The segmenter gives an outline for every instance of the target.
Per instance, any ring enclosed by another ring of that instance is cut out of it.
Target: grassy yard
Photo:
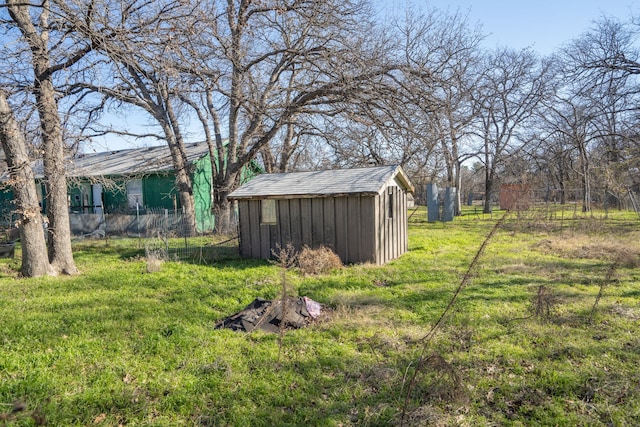
[[[241,309],[256,297],[276,298],[281,290],[282,271],[275,264],[223,256],[207,265],[168,261],[150,267],[137,240],[82,241],[74,244],[75,256],[81,276],[31,279],[16,278],[19,260],[0,260],[0,425],[99,426],[290,426],[483,425],[614,426],[637,425],[640,413],[640,217],[616,212],[588,214],[536,212],[509,216],[501,223],[465,282],[461,282],[483,242],[502,213],[486,216],[470,212],[451,223],[427,223],[424,211],[411,217],[408,254],[385,266],[352,265],[323,276],[306,276],[293,269],[286,274],[291,293],[308,296],[331,309],[323,320],[281,336],[258,331],[247,334],[212,329],[218,320]],[[431,334],[455,294],[455,301]]]

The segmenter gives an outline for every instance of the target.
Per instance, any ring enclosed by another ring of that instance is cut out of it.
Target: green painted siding
[[[7,187],[0,187],[0,227],[5,226],[5,222],[11,222],[11,213],[14,208],[14,195],[11,189]]]
[[[145,209],[167,209],[171,212],[182,208],[175,184],[175,175],[171,172],[160,174],[148,174],[141,178],[121,176],[107,177],[112,181],[112,185],[103,184],[102,191],[102,201],[106,213],[125,213],[136,209],[130,207],[127,192],[127,182],[136,179],[140,179],[142,184],[142,204]],[[213,230],[215,225],[215,218],[213,212],[212,187],[212,164],[209,156],[204,156],[194,163],[192,179],[197,230],[201,232]],[[80,213],[94,213],[93,207],[100,201],[94,201],[91,181],[87,179],[80,179],[69,185],[68,190],[71,212]],[[3,214],[11,212],[13,204],[13,193],[7,188],[0,188],[0,221]],[[241,173],[241,184],[245,183],[255,176],[263,172],[256,162],[251,162]],[[43,212],[46,212],[45,200],[42,200]],[[41,191],[44,195],[44,184],[41,183]]]
[[[206,156],[196,161],[192,180],[195,214],[196,212],[196,224],[197,230],[201,232],[206,231],[213,230],[215,225],[215,219],[212,210],[212,177],[211,162],[209,156]]]
[[[128,209],[127,198],[124,179],[114,179],[114,185],[109,188],[103,188],[103,200],[105,212],[110,213],[123,212]]]
[[[146,208],[155,208],[167,209],[171,211],[182,208],[175,186],[175,177],[173,174],[159,175],[148,175],[142,179],[143,193],[143,203]]]

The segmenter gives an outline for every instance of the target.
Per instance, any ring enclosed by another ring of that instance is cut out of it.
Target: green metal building
[[[71,213],[77,214],[128,213],[139,213],[164,211],[179,213],[182,209],[175,183],[175,174],[168,146],[153,147],[80,154],[69,159],[67,167],[69,207]],[[197,228],[200,232],[213,230],[215,222],[213,211],[213,194],[211,161],[207,144],[203,143],[185,144],[192,182]],[[0,214],[12,206],[13,196],[9,188],[0,189]],[[242,171],[242,183],[246,182],[263,171],[256,163],[252,163]],[[40,200],[44,212],[46,207],[43,195],[45,190],[40,184]],[[37,177],[43,177],[40,169],[37,163],[34,168]]]

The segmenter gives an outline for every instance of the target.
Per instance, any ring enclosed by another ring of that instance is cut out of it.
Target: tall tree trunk
[[[461,208],[462,204],[461,199],[462,177],[462,172],[461,170],[462,168],[460,160],[456,160],[455,169],[456,194],[455,201],[455,215],[458,216],[462,215]]]
[[[46,188],[47,216],[49,221],[48,232],[49,259],[54,270],[66,274],[74,274],[78,272],[73,257],[71,241],[70,221],[68,207],[67,184],[64,160],[64,147],[57,105],[54,95],[54,90],[52,82],[48,79],[40,82],[36,89],[36,97],[43,135],[44,157],[44,171]]]
[[[494,172],[487,167],[485,172],[484,189],[484,206],[481,213],[492,213],[491,199],[493,194],[494,188],[493,190],[494,184]]]
[[[172,158],[176,171],[176,184],[181,202],[183,211],[185,227],[185,233],[190,236],[195,235],[197,231],[196,226],[196,220],[195,205],[193,193],[193,185],[191,177],[191,168],[185,151],[184,142],[180,129],[180,123],[173,109],[168,88],[162,85],[160,89],[163,96],[166,100],[165,105],[166,112],[169,123],[164,124],[167,139]]]
[[[588,154],[585,145],[580,142],[579,147],[580,161],[581,173],[582,195],[582,212],[591,212],[591,193],[590,170]]]
[[[492,205],[491,201],[494,184],[494,168],[493,164],[489,161],[489,157],[485,152],[485,197],[483,209],[483,213],[492,213]],[[488,150],[488,147],[485,149]]]
[[[67,197],[67,186],[64,161],[64,147],[62,136],[61,125],[52,77],[52,71],[50,58],[48,24],[49,2],[44,0],[39,18],[41,29],[40,34],[32,22],[28,3],[20,3],[16,0],[8,2],[10,16],[20,29],[31,50],[33,69],[35,75],[33,92],[36,99],[42,134],[44,171],[46,187],[47,215],[49,222],[49,261],[55,271],[74,275],[77,271],[73,257],[70,236],[70,228]]]
[[[193,187],[190,172],[190,166],[187,162],[183,143],[178,141],[170,126],[163,124],[176,175],[175,182],[183,211],[184,219],[186,226],[184,231],[187,235],[191,236],[196,234],[196,224],[195,205],[193,193]]]
[[[0,90],[0,142],[5,153],[10,175],[10,181],[14,194],[18,218],[22,252],[21,274],[26,277],[33,277],[47,275],[51,275],[55,273],[49,262],[46,243],[44,236],[35,180],[30,164],[26,142],[14,118],[4,93]]]
[[[215,215],[216,233],[227,235],[236,233],[235,209],[232,202],[227,198],[231,192],[231,185],[228,183],[233,183],[238,175],[233,173],[232,179],[219,182],[217,180],[214,186],[214,205],[216,210]]]
[[[195,203],[193,193],[193,187],[188,164],[181,160],[176,160],[179,156],[179,148],[170,145],[170,147],[176,168],[176,185],[180,199],[183,211],[185,227],[184,232],[189,236],[196,235],[196,222]]]

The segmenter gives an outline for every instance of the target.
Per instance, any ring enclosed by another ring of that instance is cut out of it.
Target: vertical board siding
[[[280,229],[280,234],[279,239],[280,243],[283,248],[287,247],[289,245],[293,246],[291,236],[291,223],[289,201],[288,199],[278,200],[278,210],[279,214],[277,223],[278,222]]]
[[[397,191],[398,187],[392,186],[391,185],[392,193],[390,196],[392,205],[391,209],[393,210],[393,216],[391,224],[392,226],[392,234],[390,243],[391,247],[391,259],[395,259],[400,255],[398,255],[399,223],[399,213]]]
[[[300,199],[290,199],[289,202],[290,226],[290,235],[292,244],[296,250],[300,250],[303,244],[302,233],[302,225],[301,216]]]
[[[359,262],[370,262],[375,263],[376,259],[375,255],[376,251],[376,240],[375,236],[376,232],[375,223],[375,197],[363,197],[360,198],[360,220],[358,226],[360,230],[359,248]]]
[[[378,213],[377,222],[377,231],[379,242],[379,254],[378,263],[383,265],[386,261],[385,254],[385,244],[386,240],[385,233],[385,224],[384,201],[384,194],[379,194],[377,198]]]
[[[343,237],[347,239],[347,262],[352,263],[359,262],[361,259],[360,253],[361,245],[361,212],[360,205],[361,197],[359,196],[347,197],[347,216],[348,214],[347,223],[348,225],[347,234]]]
[[[300,199],[300,214],[302,241],[302,245],[306,245],[311,246],[313,241],[312,238],[312,210],[311,199]]]
[[[282,242],[281,219],[281,215],[280,210],[281,204],[277,200],[275,205],[276,213],[276,223],[271,225],[266,226],[269,230],[269,249],[270,255],[266,258],[272,258],[279,253],[281,249],[285,247],[286,243]]]
[[[260,224],[261,200],[239,200],[240,253],[243,257],[262,258],[271,259],[278,246],[285,248],[289,243],[298,251],[305,245],[312,247],[327,246],[333,249],[345,263],[370,262],[381,265],[399,257],[408,250],[407,205],[406,193],[398,186],[390,186],[374,196],[349,196],[316,198],[278,199],[276,205],[276,215],[277,221],[275,225],[264,225]],[[390,202],[393,208],[393,216],[389,216]]]
[[[348,226],[347,219],[347,197],[336,197],[334,202],[335,212],[335,221],[336,243],[335,250],[343,262],[347,262],[347,252],[348,248],[347,235]]]
[[[238,203],[239,217],[239,225],[240,229],[239,234],[240,251],[240,255],[244,257],[252,257],[251,242],[252,233],[251,230],[251,221],[249,209],[249,201],[241,201]]]
[[[261,215],[261,201],[257,201],[258,222],[259,226],[259,240],[260,244],[258,249],[259,251],[259,258],[268,259],[271,257],[271,240],[270,225],[265,225],[261,224],[260,213]]]
[[[250,226],[252,235],[251,240],[251,258],[261,258],[261,237],[260,214],[260,200],[253,200],[249,202],[250,222]]]
[[[336,239],[335,226],[336,222],[335,209],[335,197],[328,198],[322,199],[324,203],[323,204],[324,228],[323,232],[324,238],[324,245],[330,248],[335,251],[336,249]]]
[[[381,217],[381,200],[382,198],[379,194],[374,197],[374,215],[375,251],[375,263],[379,265],[383,264],[383,247],[382,245],[384,241],[382,233],[382,227],[383,223]]]
[[[311,246],[316,248],[324,244],[324,213],[323,204],[324,198],[312,198],[311,201]]]
[[[390,246],[389,242],[391,238],[392,233],[391,220],[388,215],[389,209],[389,198],[388,191],[386,187],[383,193],[384,197],[384,211],[383,215],[384,219],[384,254],[385,252],[384,261],[386,263],[391,259]]]

